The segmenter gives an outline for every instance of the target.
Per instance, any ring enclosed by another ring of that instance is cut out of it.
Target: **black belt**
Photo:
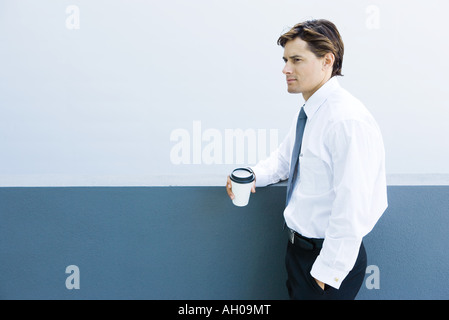
[[[304,249],[309,250],[321,249],[324,239],[310,238],[305,237],[301,235],[295,231],[287,227],[287,229],[289,237],[290,244],[291,243],[300,247]]]

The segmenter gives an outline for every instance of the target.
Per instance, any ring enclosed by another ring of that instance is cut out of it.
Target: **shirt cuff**
[[[269,175],[265,174],[264,174],[263,170],[259,168],[256,166],[252,167],[249,168],[254,172],[256,179],[256,187],[264,187],[272,183]]]
[[[326,265],[321,261],[320,256],[318,256],[315,262],[312,267],[310,274],[315,278],[336,289],[339,289],[342,282],[346,276],[347,276],[348,272],[340,271],[341,270],[336,270]]]

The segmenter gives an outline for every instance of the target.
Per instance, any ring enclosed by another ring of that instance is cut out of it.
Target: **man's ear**
[[[335,57],[333,53],[329,52],[323,57],[323,71],[330,68],[331,69],[332,69],[335,61]]]

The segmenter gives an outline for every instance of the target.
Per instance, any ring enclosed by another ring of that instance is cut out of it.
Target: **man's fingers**
[[[232,201],[234,199],[234,195],[232,191],[232,186],[231,181],[229,175],[227,178],[226,188],[228,196],[231,198]]]
[[[252,193],[256,193],[256,189],[255,182],[254,180],[251,190]]]

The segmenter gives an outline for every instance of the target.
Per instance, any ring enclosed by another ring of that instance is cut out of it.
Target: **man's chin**
[[[301,91],[301,90],[293,88],[287,88],[288,93],[295,94],[303,93]]]

